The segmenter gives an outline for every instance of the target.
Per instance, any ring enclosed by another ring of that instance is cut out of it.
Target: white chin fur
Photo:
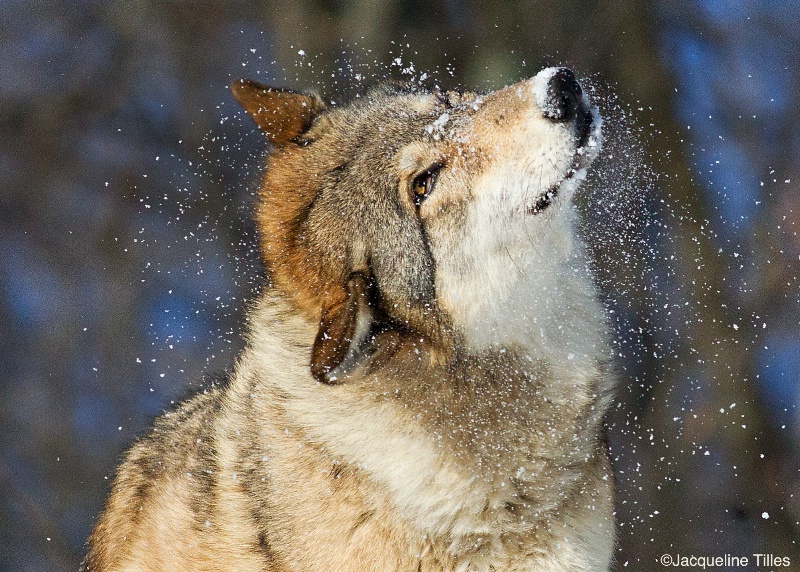
[[[589,167],[599,154],[602,148],[603,139],[602,124],[602,118],[596,105],[590,108],[592,116],[592,126],[586,141],[583,145],[577,148],[575,152],[575,158],[572,166],[556,189],[556,194],[560,197],[558,201],[563,202],[571,199],[585,178]]]

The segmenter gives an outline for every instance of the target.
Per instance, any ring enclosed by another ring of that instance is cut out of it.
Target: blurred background
[[[571,65],[587,83],[606,116],[608,143],[582,202],[587,234],[615,331],[623,384],[607,428],[618,481],[619,570],[654,571],[661,553],[714,556],[768,553],[791,558],[790,570],[800,570],[800,426],[797,406],[800,389],[800,71],[800,1],[741,1],[428,0],[110,1],[55,2],[10,0],[0,4],[0,571],[76,570],[120,455],[157,415],[211,373],[229,368],[239,348],[243,311],[263,282],[250,215],[263,163],[264,141],[234,104],[226,86],[239,77],[346,98],[387,77],[447,88],[494,89],[533,75],[545,65]]]

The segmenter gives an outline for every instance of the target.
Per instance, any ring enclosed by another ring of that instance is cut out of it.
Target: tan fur
[[[317,572],[374,570],[592,572],[608,571],[614,540],[612,476],[601,430],[613,383],[605,320],[592,281],[569,200],[599,146],[599,118],[579,91],[570,95],[576,118],[553,120],[546,106],[558,99],[547,91],[557,70],[546,70],[534,78],[487,95],[422,92],[382,87],[347,107],[329,109],[317,98],[242,81],[232,91],[273,144],[256,215],[271,283],[249,313],[248,344],[228,379],[210,386],[158,420],[151,433],[134,445],[118,472],[109,502],[93,533],[84,571],[208,571]],[[424,200],[414,202],[417,189],[430,190]]]

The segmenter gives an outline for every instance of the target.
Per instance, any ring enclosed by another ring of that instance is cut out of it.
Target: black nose
[[[565,68],[558,68],[552,75],[548,81],[545,101],[542,107],[542,114],[547,118],[559,122],[571,121],[576,115],[582,104],[583,92],[572,70]]]

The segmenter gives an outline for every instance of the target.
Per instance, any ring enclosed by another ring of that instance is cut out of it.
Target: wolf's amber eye
[[[419,206],[424,199],[429,195],[432,190],[438,173],[442,165],[437,165],[415,177],[412,183],[412,189],[413,199],[416,206]]]

